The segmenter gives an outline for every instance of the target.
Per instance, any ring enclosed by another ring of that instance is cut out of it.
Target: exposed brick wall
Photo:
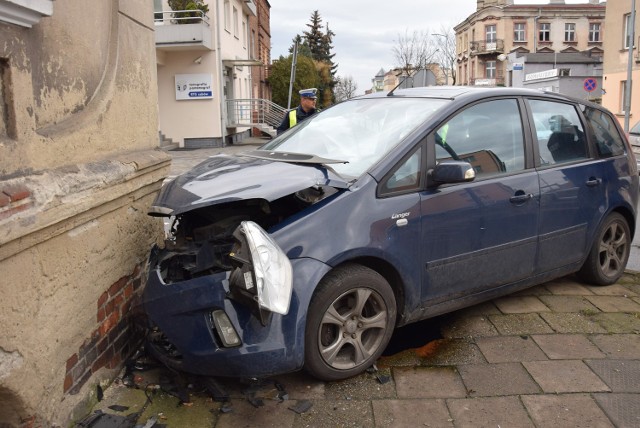
[[[111,369],[118,368],[128,356],[132,354],[141,339],[136,331],[132,328],[131,309],[138,301],[141,282],[141,266],[137,265],[132,274],[121,278],[110,286],[108,290],[102,293],[97,302],[96,315],[97,327],[81,346],[78,351],[68,358],[66,364],[66,373],[63,386],[64,393],[73,395],[77,394],[85,383],[100,369],[104,367]]]
[[[7,218],[12,215],[21,211],[23,211],[29,208],[33,205],[33,200],[30,189],[23,185],[5,185],[0,187],[0,220]]]

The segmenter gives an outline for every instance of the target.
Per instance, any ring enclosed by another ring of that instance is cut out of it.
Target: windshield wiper
[[[262,159],[280,161],[293,163],[316,164],[324,165],[341,163],[345,164],[349,162],[345,160],[341,160],[324,158],[313,154],[298,153],[262,150],[253,150],[253,151],[241,153],[242,155]]]

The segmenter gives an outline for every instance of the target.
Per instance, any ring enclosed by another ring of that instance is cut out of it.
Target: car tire
[[[394,294],[389,284],[380,274],[362,265],[348,264],[335,269],[324,278],[315,292],[310,304],[307,318],[305,342],[305,369],[316,378],[327,381],[340,380],[359,374],[371,366],[383,352],[393,333],[396,321],[396,302]]]
[[[630,229],[626,220],[623,216],[617,213],[612,213],[605,219],[600,228],[585,262],[578,274],[584,280],[595,285],[609,285],[615,283],[623,274],[630,253],[631,239]]]

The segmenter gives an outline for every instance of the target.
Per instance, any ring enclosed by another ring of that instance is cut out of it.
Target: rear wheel
[[[390,340],[396,322],[396,303],[394,294],[387,281],[378,273],[361,265],[349,264],[336,269],[322,281],[312,299],[307,318],[305,348],[305,368],[312,375],[323,380],[336,380],[351,377],[363,371],[372,365],[382,353]]]
[[[584,280],[596,285],[609,285],[614,283],[623,275],[630,252],[631,238],[630,230],[626,220],[623,216],[617,213],[613,213],[606,218],[601,227],[585,262],[578,274]]]

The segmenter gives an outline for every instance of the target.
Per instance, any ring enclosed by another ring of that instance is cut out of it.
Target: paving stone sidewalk
[[[590,287],[568,277],[541,285],[512,296],[502,298],[431,320],[440,328],[441,338],[378,360],[376,372],[369,372],[341,382],[320,382],[302,372],[281,376],[259,383],[220,378],[220,386],[230,395],[227,402],[214,401],[206,391],[188,388],[189,402],[185,404],[177,397],[158,387],[161,377],[171,375],[162,369],[136,373],[137,388],[130,388],[117,381],[104,392],[104,399],[94,407],[110,414],[127,414],[142,411],[137,422],[142,425],[155,416],[165,427],[396,427],[400,426],[461,427],[640,427],[640,274],[628,272],[617,284],[607,287]],[[127,406],[125,412],[113,412],[112,405]]]

